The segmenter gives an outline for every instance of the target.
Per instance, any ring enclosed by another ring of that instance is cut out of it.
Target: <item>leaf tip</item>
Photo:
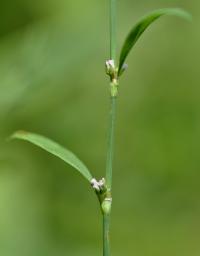
[[[21,138],[23,135],[28,135],[28,132],[23,130],[19,130],[15,132],[8,137],[8,141],[15,139]]]
[[[166,8],[166,12],[168,10],[168,14],[169,14],[181,17],[182,18],[183,18],[188,21],[192,21],[193,17],[192,18],[192,14],[185,10],[180,8],[171,8],[167,9]]]

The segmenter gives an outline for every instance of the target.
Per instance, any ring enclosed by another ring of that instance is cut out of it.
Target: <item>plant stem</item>
[[[113,164],[114,146],[114,135],[115,121],[116,103],[116,97],[111,97],[110,102],[111,107],[110,105],[109,123],[108,140],[107,156],[106,171],[106,180],[108,188],[111,192],[112,186],[112,174]]]
[[[110,59],[111,59],[115,61],[116,59],[116,0],[110,0]]]
[[[109,118],[108,144],[107,149],[106,171],[106,183],[109,193],[109,195],[111,198],[112,180],[113,157],[114,151],[114,133],[115,123],[116,101],[116,97],[117,96],[112,93],[113,88],[112,87],[111,89],[111,102]],[[116,61],[116,1],[118,0],[110,0],[110,59],[114,60],[114,64]],[[104,212],[103,215],[103,256],[110,256],[110,241],[109,237],[110,227],[110,222],[111,204],[111,200],[110,203],[110,208],[109,212]],[[112,85],[113,81],[111,81],[111,87],[113,86]]]
[[[107,185],[109,193],[109,197],[111,196],[112,182],[112,169],[113,163],[114,143],[114,133],[115,121],[116,101],[116,97],[111,97],[111,101],[110,118],[109,130],[108,139],[107,159],[106,170],[106,177]],[[110,256],[110,244],[109,240],[110,224],[110,219],[111,207],[109,213],[103,213],[103,256]]]
[[[112,182],[112,171],[113,163],[114,143],[114,133],[115,121],[116,101],[116,97],[112,97],[111,95],[111,105],[109,118],[110,120],[109,126],[108,143],[107,155],[106,172],[106,177],[107,185],[109,193],[108,192],[110,198],[111,196]],[[110,224],[110,219],[111,207],[109,213],[103,213],[103,256],[110,256],[110,244],[109,240]]]
[[[103,236],[103,242],[104,240],[103,247],[103,256],[110,256],[110,247],[109,238],[110,222],[110,216],[104,214],[103,217],[103,231],[104,229]]]

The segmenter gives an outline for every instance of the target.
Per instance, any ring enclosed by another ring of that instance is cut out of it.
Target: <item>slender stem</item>
[[[114,146],[114,135],[115,121],[116,103],[116,97],[111,97],[111,103],[110,101],[111,106],[110,107],[109,125],[108,142],[107,155],[106,172],[106,177],[107,185],[110,191],[111,191],[112,187],[112,174],[113,164]]]
[[[110,248],[109,237],[110,221],[110,217],[109,215],[105,215],[104,213],[103,218],[103,231],[104,229],[103,236],[103,242],[104,240],[103,247],[103,256],[110,256]]]
[[[115,61],[116,59],[116,0],[110,0],[110,59],[111,59]]]
[[[114,132],[115,122],[116,102],[116,97],[111,97],[111,101],[110,118],[108,140],[107,158],[106,169],[106,177],[107,185],[109,192],[109,196],[111,196],[112,182],[112,171],[113,163],[114,143]],[[109,239],[110,225],[110,221],[111,207],[109,213],[104,213],[103,216],[103,256],[110,256],[110,244]]]
[[[115,88],[116,84],[114,85],[113,81],[111,81],[111,100],[110,104],[112,105],[110,106],[109,123],[108,141],[107,150],[106,171],[106,182],[109,192],[109,197],[111,197],[112,181],[112,171],[113,164],[114,142],[114,133],[115,121],[116,101],[116,97],[115,92],[113,95],[113,85]],[[118,0],[110,0],[110,59],[114,60],[114,64],[116,61],[116,1]],[[111,200],[110,203],[110,208],[108,212],[104,212],[103,215],[103,256],[110,256],[110,243],[109,239],[110,225]]]
[[[108,136],[107,153],[106,172],[106,179],[107,185],[111,192],[112,182],[112,170],[113,162],[114,142],[114,133],[115,119],[116,101],[116,97],[112,95],[111,96],[111,101],[109,121],[109,131]],[[116,4],[117,0],[110,0],[110,58],[115,61],[116,61],[116,34]]]

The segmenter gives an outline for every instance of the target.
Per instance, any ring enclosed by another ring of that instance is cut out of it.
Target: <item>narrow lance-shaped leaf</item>
[[[180,17],[189,20],[191,20],[191,15],[185,11],[181,9],[177,8],[164,8],[166,9],[161,9],[154,11],[147,15],[142,18],[136,24],[132,29],[128,35],[123,45],[120,55],[119,65],[118,74],[120,75],[123,66],[126,59],[132,48],[143,33],[149,26],[150,25],[159,18],[164,15],[172,15]]]
[[[57,143],[43,136],[36,134],[24,131],[16,131],[11,137],[11,139],[19,139],[27,141],[32,143],[52,154],[56,156],[73,167],[78,171],[90,182],[92,178],[92,176],[90,172],[86,166],[70,151],[66,149]]]

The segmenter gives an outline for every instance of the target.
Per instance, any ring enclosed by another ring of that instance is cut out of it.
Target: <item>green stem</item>
[[[103,247],[103,256],[110,256],[110,250],[109,235],[110,223],[110,219],[109,215],[104,214],[103,217],[103,231],[104,229],[103,236],[103,242],[104,240]]]
[[[116,0],[110,0],[110,59],[111,59],[115,61],[116,59]]]
[[[114,143],[114,133],[115,121],[116,101],[116,97],[111,97],[111,101],[110,118],[108,140],[107,158],[106,169],[106,183],[108,191],[107,198],[105,199],[110,199],[111,201],[107,202],[107,204],[109,208],[108,212],[103,212],[103,256],[110,256],[110,245],[109,241],[110,223],[111,205],[112,201],[111,193],[112,185],[112,171],[113,163]]]
[[[113,156],[114,150],[114,132],[115,122],[116,100],[116,93],[115,93],[117,89],[116,84],[111,81],[111,103],[109,119],[108,143],[107,150],[106,171],[106,183],[108,190],[109,197],[111,197],[112,181]],[[118,0],[110,0],[110,59],[114,60],[114,64],[116,61],[116,1]],[[111,201],[107,204],[109,204],[109,211],[107,212],[103,212],[103,256],[110,256],[110,241],[109,241],[110,223]],[[109,199],[112,200],[112,198]]]
[[[115,123],[116,101],[116,97],[111,97],[111,103],[110,101],[111,107],[110,105],[109,127],[107,152],[107,156],[106,171],[106,180],[108,188],[111,192],[112,186],[112,174],[113,164],[114,146],[114,133]]]

